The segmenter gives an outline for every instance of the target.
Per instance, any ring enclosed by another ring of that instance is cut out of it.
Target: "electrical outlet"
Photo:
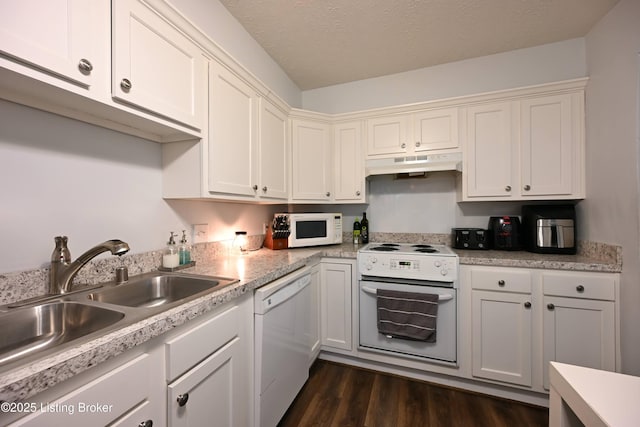
[[[208,224],[194,224],[193,227],[193,240],[192,238],[193,243],[203,243],[208,241],[208,233],[209,235],[208,228]]]

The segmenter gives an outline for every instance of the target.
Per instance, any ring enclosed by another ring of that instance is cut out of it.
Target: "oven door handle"
[[[366,286],[362,286],[361,289],[366,293],[373,295],[377,295],[377,290]],[[443,295],[438,295],[438,301],[446,301],[451,300],[453,299],[453,295],[449,294],[441,294]]]

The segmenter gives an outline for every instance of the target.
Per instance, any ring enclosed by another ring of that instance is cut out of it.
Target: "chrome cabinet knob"
[[[130,80],[125,78],[124,80],[123,78],[120,84],[121,88],[124,92],[128,92],[131,90],[132,86],[132,84]]]
[[[421,142],[420,141],[416,141],[415,146],[415,147],[419,147],[421,146]]]
[[[264,186],[262,189],[263,192],[267,192],[268,188],[267,186]]]
[[[550,303],[548,304],[547,305],[547,309],[551,311],[555,309],[555,308],[554,304]]]
[[[147,420],[139,423],[138,427],[152,427],[153,425],[153,421],[151,420]]]
[[[330,192],[326,192],[326,197],[330,197],[331,195],[331,193]]]
[[[524,307],[528,309],[529,308],[531,308],[531,304],[532,306],[531,302],[528,301],[524,303]]]
[[[510,192],[512,188],[510,187],[512,186],[508,185],[505,187],[505,191]]]
[[[530,185],[526,185],[523,187],[525,191],[529,191],[531,188],[531,186]]]
[[[256,191],[258,190],[258,185],[253,185],[252,188],[255,192]]]
[[[581,293],[584,292],[585,289],[583,285],[578,285],[576,288],[577,292]]]
[[[360,196],[361,194],[361,192],[360,191],[356,191],[355,195],[356,193],[356,196]]]
[[[406,148],[406,143],[402,143],[401,146],[401,148],[404,148],[402,149]]]
[[[93,70],[93,66],[89,60],[82,58],[79,62],[78,67],[80,71],[84,74],[88,74]]]
[[[503,280],[499,280],[498,283],[498,285],[502,287],[505,286],[505,281]]]

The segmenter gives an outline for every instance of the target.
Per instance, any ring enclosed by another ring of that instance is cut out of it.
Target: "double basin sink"
[[[0,314],[0,370],[5,370],[16,364],[21,364],[82,342],[124,327],[213,291],[237,282],[237,280],[218,277],[214,278],[174,273],[153,272],[134,277],[122,284],[108,283],[96,288],[48,298],[25,306],[9,305],[5,312]]]

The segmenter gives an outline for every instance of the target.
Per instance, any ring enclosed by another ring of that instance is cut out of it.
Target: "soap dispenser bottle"
[[[179,253],[174,238],[176,233],[170,232],[170,238],[164,251],[162,259],[162,266],[165,268],[176,268],[179,264]]]
[[[188,245],[186,237],[186,230],[182,230],[183,233],[179,248],[179,261],[180,265],[190,264],[191,262],[190,246]]]

